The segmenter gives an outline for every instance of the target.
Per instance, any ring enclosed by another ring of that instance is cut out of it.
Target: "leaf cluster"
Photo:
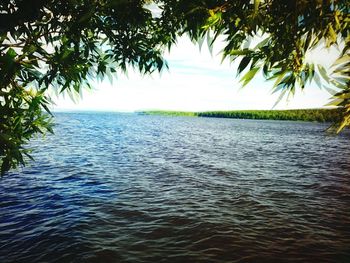
[[[21,0],[5,0],[0,3],[0,157],[1,172],[20,164],[24,164],[24,155],[29,156],[29,151],[23,147],[27,141],[37,133],[51,131],[50,111],[51,99],[47,96],[49,88],[58,93],[68,93],[72,98],[84,88],[91,88],[88,80],[101,79],[106,75],[111,81],[117,72],[125,72],[128,67],[134,67],[144,74],[160,71],[167,66],[162,57],[162,51],[165,41],[160,41],[157,29],[158,21],[152,17],[151,11],[146,8],[147,1],[141,0],[134,1],[126,0],[63,0],[48,1],[38,0],[31,1]]]
[[[350,37],[349,33],[350,13],[350,1],[342,0],[327,1],[313,0],[309,1],[301,0],[261,0],[247,1],[243,0],[231,1],[222,0],[186,1],[174,1],[164,7],[164,13],[172,17],[176,13],[173,23],[177,23],[178,34],[187,33],[195,41],[202,42],[206,36],[211,47],[219,35],[225,36],[225,44],[222,56],[233,61],[240,60],[236,74],[241,76],[242,86],[246,86],[257,74],[262,74],[266,80],[273,81],[272,90],[280,94],[277,104],[285,95],[293,96],[297,88],[304,89],[306,85],[314,83],[320,87],[330,91],[334,99],[332,105],[337,106],[343,109],[343,118],[335,124],[337,133],[350,123],[349,89],[349,49]],[[327,48],[334,47],[341,50],[339,59],[334,63],[333,72],[327,72],[323,67],[306,61],[306,54],[321,45]],[[254,44],[257,39],[261,39],[259,43]]]

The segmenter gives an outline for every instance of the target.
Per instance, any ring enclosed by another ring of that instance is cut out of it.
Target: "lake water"
[[[95,113],[61,113],[56,116],[55,135],[49,135],[31,142],[36,160],[21,170],[14,171],[0,179],[0,262],[228,262],[350,262],[350,132],[346,131],[338,136],[328,136],[324,131],[327,125],[312,123],[156,116],[143,116],[131,114]]]

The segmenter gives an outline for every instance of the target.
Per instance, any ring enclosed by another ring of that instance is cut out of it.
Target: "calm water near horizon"
[[[325,133],[326,124],[299,122],[153,116],[144,116],[133,114],[95,113],[56,113],[55,134],[34,140],[30,146],[36,150],[33,155],[36,161],[17,171],[13,171],[0,179],[0,262],[243,262],[350,262],[350,130],[346,131],[338,136],[330,136]]]

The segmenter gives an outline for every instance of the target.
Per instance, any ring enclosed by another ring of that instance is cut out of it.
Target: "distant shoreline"
[[[202,117],[226,118],[243,119],[277,120],[301,121],[322,122],[333,122],[340,119],[340,109],[297,109],[293,110],[245,110],[223,111],[215,111],[195,112],[173,111],[164,111],[160,110],[136,112],[141,115],[152,115],[175,116]]]

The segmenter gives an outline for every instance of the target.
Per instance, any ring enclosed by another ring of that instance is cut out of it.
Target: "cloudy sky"
[[[169,70],[164,70],[161,74],[155,73],[150,76],[143,76],[131,70],[127,76],[120,74],[110,83],[108,79],[101,82],[94,82],[92,91],[84,90],[81,99],[75,103],[67,96],[53,97],[56,104],[53,110],[126,111],[133,111],[154,109],[165,110],[198,111],[213,110],[260,109],[272,109],[279,95],[271,93],[272,82],[265,81],[262,76],[257,76],[246,86],[242,89],[236,74],[237,62],[231,64],[228,60],[221,62],[221,52],[223,45],[219,40],[211,53],[205,43],[200,51],[199,46],[194,44],[186,37],[182,37],[169,53],[165,53],[165,57],[169,65]],[[278,109],[311,108],[321,107],[329,101],[330,94],[318,88],[313,82],[303,91],[298,90],[295,96],[288,101],[283,100],[274,108]],[[318,49],[307,58],[327,66],[336,56],[334,52],[328,52]]]

